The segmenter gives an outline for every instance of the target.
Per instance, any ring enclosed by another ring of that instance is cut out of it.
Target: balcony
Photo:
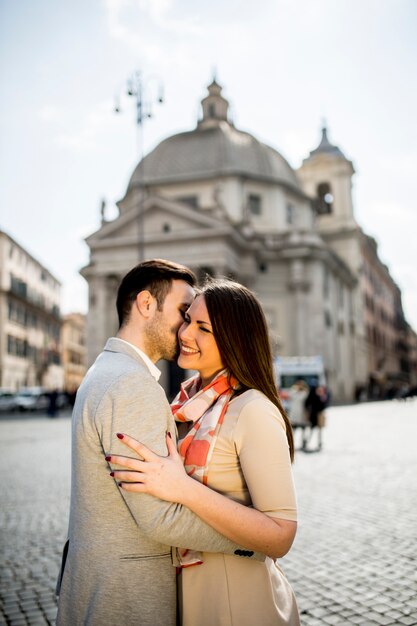
[[[43,295],[29,288],[26,282],[12,275],[11,278],[10,293],[11,293],[21,299],[55,318],[58,322],[60,319],[60,310],[58,305],[47,306],[45,299]]]

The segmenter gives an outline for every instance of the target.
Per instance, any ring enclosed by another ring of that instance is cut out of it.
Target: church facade
[[[164,140],[138,164],[130,179],[125,196],[118,202],[119,216],[110,222],[102,221],[101,228],[86,239],[90,252],[90,263],[80,271],[89,284],[89,307],[87,327],[88,356],[90,364],[101,350],[107,338],[117,331],[115,296],[120,278],[141,259],[157,257],[170,259],[190,266],[201,279],[208,274],[215,276],[230,276],[254,290],[263,305],[269,325],[274,354],[282,356],[323,356],[328,384],[336,400],[347,401],[369,383],[370,367],[381,368],[385,363],[377,359],[370,365],[369,334],[372,330],[364,294],[373,280],[366,282],[365,257],[369,250],[369,241],[354,219],[351,190],[353,167],[338,148],[329,143],[325,128],[322,140],[296,173],[280,154],[248,133],[238,130],[229,119],[227,102],[214,79],[202,104],[202,116],[194,130],[177,134]],[[387,292],[394,294],[391,304],[385,306],[387,325],[401,314],[401,294],[386,269]],[[394,334],[389,341],[394,344],[398,337]]]

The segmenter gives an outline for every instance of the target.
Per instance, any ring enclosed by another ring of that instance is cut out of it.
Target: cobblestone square
[[[322,451],[318,453],[297,453],[294,469],[300,512],[299,530],[292,551],[280,562],[297,595],[303,626],[355,624],[365,626],[398,624],[408,626],[417,624],[417,400],[394,401],[328,408]],[[68,413],[50,420],[45,416],[2,416],[0,420],[0,466],[2,478],[0,489],[0,624],[17,626],[53,624],[56,615],[55,586],[68,518],[70,479],[70,421]]]

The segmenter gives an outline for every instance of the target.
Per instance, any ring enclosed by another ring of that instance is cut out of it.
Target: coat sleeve
[[[277,407],[260,394],[259,397],[248,402],[241,410],[234,434],[235,442],[244,476],[254,507],[271,517],[293,521],[297,521],[297,505],[287,438],[284,421]]]
[[[98,405],[95,418],[96,427],[101,437],[104,453],[126,455],[126,448],[118,439],[115,433],[120,432],[131,435],[160,455],[167,455],[166,440],[166,433],[172,423],[171,415],[162,387],[150,376],[134,373],[119,378],[105,393]],[[166,502],[147,494],[130,493],[120,490],[127,508],[138,526],[149,538],[166,545],[203,551],[233,554],[242,548],[220,534],[204,522],[189,509],[179,504]],[[252,557],[258,560],[264,560],[265,556],[255,552]]]

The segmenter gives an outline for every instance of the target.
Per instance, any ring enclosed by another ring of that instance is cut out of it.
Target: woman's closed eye
[[[206,333],[210,333],[211,335],[211,330],[204,325],[206,323],[199,320],[196,320],[197,326],[198,324],[198,329]],[[186,311],[181,312],[184,322],[184,324],[188,324],[187,325],[192,323],[192,321],[189,315]]]

